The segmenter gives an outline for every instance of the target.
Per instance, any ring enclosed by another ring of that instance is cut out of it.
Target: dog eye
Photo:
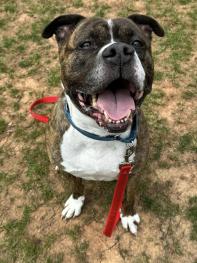
[[[143,47],[143,43],[141,41],[137,40],[136,40],[132,42],[132,46],[136,49],[142,48]]]
[[[82,43],[78,46],[82,49],[87,49],[91,47],[91,42],[90,41],[86,41]]]

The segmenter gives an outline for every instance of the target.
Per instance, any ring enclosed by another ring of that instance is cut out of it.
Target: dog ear
[[[56,18],[48,24],[45,28],[42,33],[42,37],[45,38],[49,38],[53,36],[53,34],[55,34],[58,44],[65,40],[72,32],[77,24],[83,19],[85,19],[85,17],[77,14],[72,14],[68,15],[63,15]]]
[[[145,35],[151,39],[152,37],[152,32],[154,32],[157,36],[161,37],[165,36],[163,35],[165,34],[163,29],[157,21],[153,18],[145,15],[134,14],[128,17],[130,19],[142,29],[143,32],[144,30]]]

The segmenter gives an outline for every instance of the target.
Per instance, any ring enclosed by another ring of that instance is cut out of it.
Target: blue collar
[[[129,135],[127,138],[121,138],[120,136],[116,135],[100,136],[86,131],[76,126],[73,121],[71,117],[71,116],[67,103],[66,103],[64,108],[64,112],[67,119],[70,124],[79,132],[85,136],[92,139],[100,141],[119,141],[125,143],[132,143],[135,139],[137,137],[138,127],[138,116],[136,111],[136,113],[133,120],[133,124]]]

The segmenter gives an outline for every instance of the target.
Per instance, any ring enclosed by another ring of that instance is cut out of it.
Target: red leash
[[[112,233],[120,218],[120,209],[121,209],[125,191],[129,176],[129,174],[132,170],[133,166],[129,163],[125,163],[125,164],[120,165],[120,170],[118,179],[114,192],[112,203],[110,209],[104,229],[103,234],[109,237],[113,234]],[[60,97],[56,96],[50,96],[48,97],[44,97],[33,102],[31,105],[29,110],[32,117],[37,120],[41,122],[48,123],[49,119],[47,116],[35,113],[33,110],[34,107],[40,104],[56,103]]]
[[[57,96],[51,96],[47,97],[44,97],[33,102],[30,107],[29,111],[33,118],[41,122],[48,123],[49,119],[47,116],[38,114],[34,112],[33,113],[33,108],[38,105],[41,104],[56,103],[58,101],[59,97]]]
[[[125,191],[129,176],[129,174],[131,171],[133,167],[130,163],[127,163],[120,165],[120,170],[118,179],[114,192],[113,198],[110,209],[104,229],[103,234],[109,237],[111,237],[111,235],[114,229],[120,218],[120,209],[121,209]]]

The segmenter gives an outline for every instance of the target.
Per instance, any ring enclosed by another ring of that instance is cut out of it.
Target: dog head
[[[66,92],[72,101],[80,111],[94,119],[99,126],[106,128],[109,132],[116,133],[124,132],[132,122],[136,108],[140,106],[147,94],[151,92],[153,79],[153,62],[151,52],[151,41],[153,32],[160,37],[164,36],[164,32],[162,28],[156,20],[148,16],[135,14],[125,18],[110,19],[108,20],[100,18],[86,18],[80,15],[73,14],[60,16],[47,25],[42,34],[43,38],[49,38],[55,35],[58,44],[61,69],[61,78]]]

